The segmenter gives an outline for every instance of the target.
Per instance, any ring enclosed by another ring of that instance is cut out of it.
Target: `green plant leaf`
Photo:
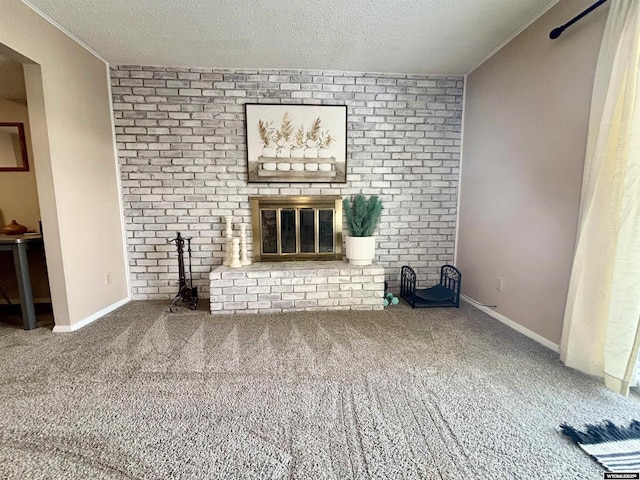
[[[381,199],[377,195],[373,195],[367,200],[362,193],[354,196],[351,202],[348,198],[343,199],[343,205],[347,220],[347,224],[352,237],[365,237],[372,236],[379,223],[383,208]]]

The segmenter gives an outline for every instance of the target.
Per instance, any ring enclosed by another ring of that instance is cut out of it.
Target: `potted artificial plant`
[[[383,207],[382,202],[378,196],[372,195],[368,200],[361,194],[357,194],[351,202],[347,197],[343,201],[343,207],[346,215],[347,223],[350,235],[346,237],[346,256],[350,263],[354,265],[370,265],[375,255],[375,238],[373,234],[379,223]]]

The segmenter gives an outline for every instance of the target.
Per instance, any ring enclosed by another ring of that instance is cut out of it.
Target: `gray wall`
[[[595,66],[606,17],[606,7],[600,8],[570,28],[555,42],[547,38],[551,29],[562,24],[591,4],[591,0],[566,0],[559,3],[467,77],[457,262],[464,275],[463,292],[480,302],[498,305],[496,311],[554,343],[559,343],[575,242],[588,121]],[[503,291],[499,292],[495,287],[497,276],[504,277]]]
[[[463,78],[409,75],[384,75],[325,71],[223,70],[128,66],[112,68],[113,100],[122,182],[133,299],[166,299],[175,294],[177,274],[175,248],[166,244],[178,231],[194,237],[195,283],[207,290],[209,270],[223,262],[223,227],[220,216],[233,214],[236,220],[250,223],[249,195],[350,195],[360,192],[381,195],[385,208],[379,230],[376,261],[385,267],[386,277],[396,286],[401,265],[410,264],[418,270],[420,282],[434,279],[439,265],[453,260],[459,158]],[[258,101],[269,103],[347,104],[348,112],[347,184],[247,184],[244,103]]]

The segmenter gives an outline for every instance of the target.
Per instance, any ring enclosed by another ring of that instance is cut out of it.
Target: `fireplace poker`
[[[194,310],[197,308],[198,298],[197,287],[193,287],[192,264],[191,238],[183,238],[179,231],[176,238],[168,241],[176,245],[178,254],[179,284],[178,292],[170,305],[170,312],[176,313],[183,304],[187,305],[189,309]],[[184,247],[186,239],[189,264],[189,277],[188,282],[186,277],[184,259]]]

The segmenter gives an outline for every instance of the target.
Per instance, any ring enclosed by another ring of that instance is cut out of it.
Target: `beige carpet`
[[[53,334],[45,327],[28,333],[10,325],[0,325],[0,479],[80,479],[117,478],[152,479],[418,479],[525,479],[601,478],[601,469],[554,430],[562,421],[574,425],[606,419],[622,423],[640,417],[638,397],[623,398],[604,389],[599,381],[564,368],[554,354],[467,305],[457,309],[412,310],[401,305],[376,313],[297,313],[269,316],[211,316],[204,312],[167,313],[168,302],[133,302],[91,325],[73,334]]]

